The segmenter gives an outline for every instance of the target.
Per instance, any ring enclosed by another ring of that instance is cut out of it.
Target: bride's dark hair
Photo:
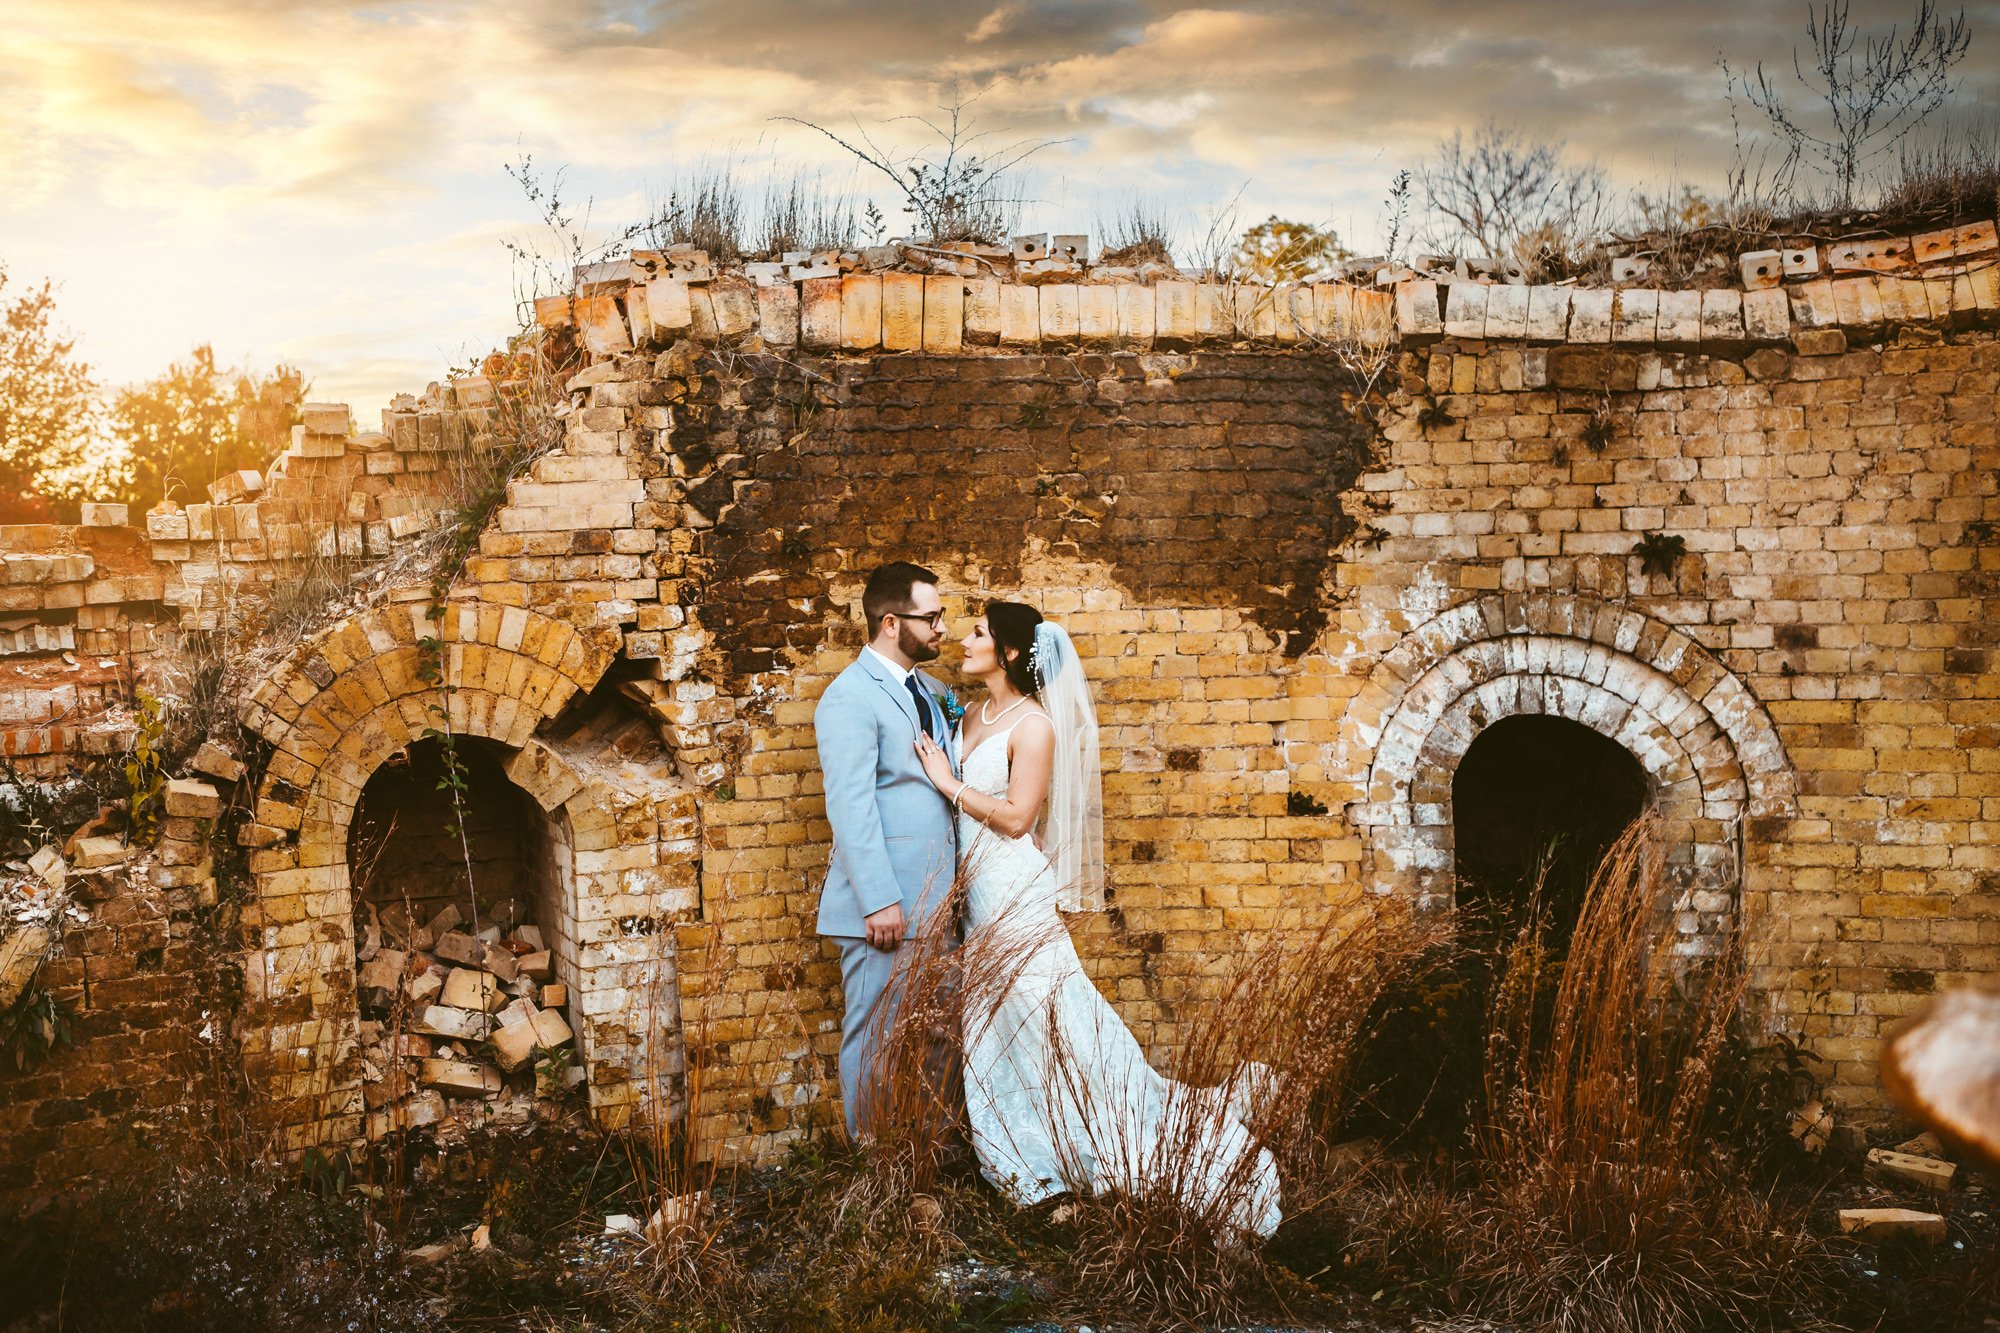
[[[984,612],[1009,684],[1025,696],[1038,694],[1032,660],[1037,628],[1044,618],[1034,607],[1017,602],[995,601],[987,604]]]

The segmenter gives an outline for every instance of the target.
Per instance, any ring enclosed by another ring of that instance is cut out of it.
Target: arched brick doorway
[[[1730,671],[1686,635],[1629,608],[1584,598],[1500,596],[1465,603],[1412,630],[1378,665],[1353,703],[1347,740],[1372,756],[1361,782],[1365,797],[1348,808],[1370,852],[1376,891],[1408,895],[1421,906],[1448,906],[1456,895],[1451,782],[1474,739],[1500,719],[1526,715],[1559,717],[1589,728],[1628,751],[1642,768],[1667,835],[1680,955],[1711,953],[1716,935],[1734,924],[1744,818],[1796,814],[1796,787],[1774,727],[1755,699]]]
[[[693,900],[700,849],[695,798],[667,764],[594,763],[588,736],[546,745],[536,733],[606,676],[617,642],[522,608],[455,604],[434,621],[417,602],[384,606],[324,630],[260,685],[244,707],[245,722],[273,746],[249,831],[257,892],[244,912],[246,992],[241,1039],[257,1117],[293,1148],[346,1141],[363,1130],[349,834],[363,792],[381,766],[438,730],[492,747],[508,778],[567,834],[576,899],[566,906],[580,939],[576,951],[578,1038],[592,1069],[591,1102],[601,1119],[618,1124],[642,1096],[632,1070],[670,1072],[676,1062],[648,1045],[653,1031],[630,1017],[631,976],[672,994],[672,932],[659,926]]]

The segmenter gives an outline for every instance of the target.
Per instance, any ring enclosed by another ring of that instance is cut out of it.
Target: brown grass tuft
[[[1343,1167],[1333,1145],[1352,1106],[1351,1075],[1371,1030],[1377,998],[1437,933],[1434,928],[1398,919],[1371,920],[1359,915],[1277,930],[1252,947],[1212,995],[1195,1002],[1176,1055],[1163,1071],[1176,1085],[1151,1142],[1129,1142],[1131,1120],[1110,1106],[1093,1106],[1084,1090],[1088,1064],[1075,1045],[1057,1042],[1056,1077],[1066,1097],[1084,1110],[1075,1153],[1098,1161],[1143,1162],[1145,1169],[1097,1197],[1073,1200],[1076,1243],[1069,1290],[1078,1303],[1125,1310],[1150,1327],[1240,1321],[1278,1301],[1287,1284],[1273,1268],[1265,1245],[1242,1230],[1269,1187],[1259,1152],[1239,1152],[1217,1173],[1218,1147],[1241,1125],[1274,1160],[1285,1214],[1312,1213],[1338,1190]]]
[[[1822,1250],[1805,1232],[1804,1219],[1751,1186],[1746,1171],[1717,1148],[1716,1077],[1725,1042],[1737,1023],[1746,981],[1740,942],[1731,939],[1703,968],[1680,975],[1659,952],[1667,893],[1657,827],[1642,819],[1612,847],[1593,879],[1548,1013],[1536,1013],[1537,980],[1548,966],[1541,934],[1532,923],[1520,933],[1506,958],[1488,1032],[1486,1121],[1474,1140],[1475,1190],[1454,1203],[1424,1203],[1443,1232],[1438,1255],[1471,1308],[1540,1329],[1597,1333],[1661,1333],[1717,1327],[1780,1328],[1806,1309],[1822,1277]],[[1414,1238],[1403,1228],[1395,1242],[1408,1247]]]

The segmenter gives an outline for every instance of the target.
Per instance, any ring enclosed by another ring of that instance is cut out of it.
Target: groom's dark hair
[[[909,609],[914,585],[921,583],[935,586],[938,582],[937,574],[911,562],[899,561],[878,568],[870,574],[864,590],[862,604],[867,623],[867,633],[871,639],[880,629],[882,615]]]

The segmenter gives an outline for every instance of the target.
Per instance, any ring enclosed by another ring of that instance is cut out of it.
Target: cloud
[[[1247,181],[1241,212],[1338,219],[1344,231],[1368,233],[1390,177],[1452,132],[1494,118],[1598,160],[1626,186],[1673,177],[1714,185],[1735,148],[1717,57],[1786,70],[1803,23],[1793,7],[1687,0],[1668,7],[1586,0],[1255,0],[1188,5],[1159,0],[436,0],[365,5],[319,0],[1,0],[0,255],[21,278],[58,277],[67,314],[111,373],[136,378],[200,339],[311,360],[318,379],[380,390],[387,377],[498,334],[512,303],[501,237],[533,215],[498,168],[519,153],[570,167],[573,197],[598,196],[600,229],[638,214],[669,178],[704,157],[761,165],[774,155],[877,189],[837,147],[773,117],[795,115],[837,128],[864,122],[892,149],[917,148],[925,135],[908,117],[960,96],[999,143],[1030,136],[1063,141],[1034,160],[1030,194],[1053,201],[1028,220],[1052,230],[1088,225],[1111,201],[1143,195],[1192,220]],[[1975,34],[1959,100],[1968,109],[2000,101],[2000,0],[1967,7]]]

